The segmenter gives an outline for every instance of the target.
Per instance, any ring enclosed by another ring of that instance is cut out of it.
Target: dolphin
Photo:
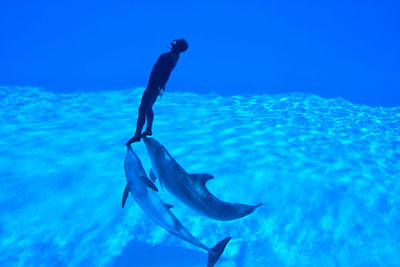
[[[200,174],[189,174],[179,165],[162,144],[153,138],[143,137],[144,142],[152,163],[152,168],[150,172],[150,178],[154,181],[158,178],[163,189],[164,187],[189,207],[213,219],[225,221],[234,220],[248,215],[264,204],[261,202],[256,205],[250,205],[225,202],[217,198],[209,192],[205,185],[207,181],[214,178],[212,175],[206,173]]]
[[[173,206],[162,202],[158,194],[158,189],[154,184],[147,176],[140,160],[129,144],[127,151],[127,154],[125,159],[124,166],[127,183],[123,193],[122,204],[122,208],[124,207],[128,196],[130,192],[141,209],[154,221],[166,230],[177,237],[194,245],[208,252],[208,260],[207,267],[212,267],[217,262],[231,238],[227,237],[218,243],[211,249],[196,239],[179,221],[170,210]]]

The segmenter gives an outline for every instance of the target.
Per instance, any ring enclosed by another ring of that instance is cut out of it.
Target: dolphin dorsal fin
[[[164,203],[165,207],[169,209],[173,208],[174,206],[170,204]]]
[[[143,181],[146,185],[147,186],[153,190],[157,192],[158,192],[158,190],[154,183],[147,177],[145,176],[141,176],[141,177]]]
[[[203,174],[189,174],[189,175],[192,180],[204,185],[207,181],[214,178],[211,174],[205,173],[201,173]]]
[[[149,174],[150,177],[153,182],[155,183],[157,179],[157,177],[153,169],[151,167]]]

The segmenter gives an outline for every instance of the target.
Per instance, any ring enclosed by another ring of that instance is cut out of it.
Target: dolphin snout
[[[142,138],[144,142],[147,149],[155,149],[159,147],[159,146],[158,142],[154,139],[150,137],[145,137],[145,136]]]
[[[142,136],[142,140],[143,140],[145,145],[147,149],[151,149],[150,148],[151,143],[150,138],[144,136],[143,138]]]
[[[154,139],[148,137],[144,137],[141,139],[143,139],[145,146],[150,156],[154,155],[155,154],[157,150],[156,148],[157,146],[155,144]]]
[[[144,136],[142,138],[143,142],[144,140],[145,145],[150,145],[154,143],[154,139],[150,137]]]

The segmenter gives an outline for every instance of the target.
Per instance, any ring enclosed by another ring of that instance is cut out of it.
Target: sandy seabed
[[[267,203],[248,217],[229,222],[216,221],[197,214],[187,208],[167,192],[159,192],[163,200],[174,205],[174,214],[203,243],[212,246],[227,235],[233,237],[216,266],[400,266],[400,108],[375,108],[353,104],[342,99],[326,99],[310,94],[294,93],[282,95],[244,95],[227,97],[168,92],[154,104],[155,116],[153,134],[186,170],[192,173],[207,172],[216,177],[206,185],[215,196],[226,201],[254,204],[262,201]],[[0,266],[11,266],[205,266],[207,254],[171,235],[148,218],[129,196],[125,209],[121,209],[121,198],[125,183],[123,164],[126,151],[125,143],[134,133],[138,108],[143,88],[121,91],[57,94],[31,87],[0,87]],[[150,161],[142,141],[133,145],[146,170],[150,170]]]

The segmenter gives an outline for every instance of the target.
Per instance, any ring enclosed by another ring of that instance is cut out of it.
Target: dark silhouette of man
[[[179,58],[179,54],[187,50],[189,44],[183,39],[172,40],[171,47],[171,51],[163,54],[159,57],[152,70],[146,90],[144,91],[139,109],[136,131],[134,135],[126,144],[128,146],[134,142],[139,142],[142,136],[152,136],[152,126],[154,115],[152,107],[158,96],[162,94],[165,90],[165,85],[167,82],[172,71],[176,65]],[[141,132],[147,118],[146,130],[142,133]]]

